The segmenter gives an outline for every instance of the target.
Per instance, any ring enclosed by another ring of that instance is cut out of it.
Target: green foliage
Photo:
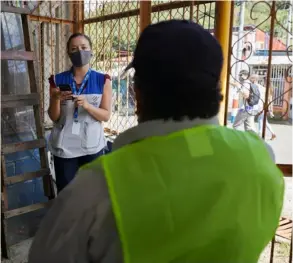
[[[244,25],[252,25],[257,27],[265,32],[270,32],[270,25],[271,21],[270,16],[270,8],[273,2],[269,1],[265,3],[260,1],[245,1],[245,20]],[[274,35],[284,41],[285,41],[287,36],[287,32],[281,25],[287,28],[289,19],[289,15],[290,1],[276,1],[276,18],[279,22],[275,23]],[[240,6],[242,1],[238,1],[235,6],[234,13],[234,26],[239,26]]]

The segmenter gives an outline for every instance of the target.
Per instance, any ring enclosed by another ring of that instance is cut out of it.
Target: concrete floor
[[[15,245],[10,248],[11,258],[10,260],[5,259],[1,260],[1,262],[6,263],[27,263],[28,261],[28,253],[33,239],[29,239]]]

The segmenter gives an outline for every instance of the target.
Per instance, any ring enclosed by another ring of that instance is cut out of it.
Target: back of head
[[[138,41],[132,64],[135,70],[135,90],[137,94],[138,107],[138,116],[140,121],[144,121],[156,119],[170,119],[179,120],[186,116],[190,119],[199,118],[208,118],[217,115],[222,97],[218,84],[222,67],[223,56],[221,48],[217,40],[207,31],[197,24],[193,22],[185,20],[170,20],[148,26],[142,33]]]

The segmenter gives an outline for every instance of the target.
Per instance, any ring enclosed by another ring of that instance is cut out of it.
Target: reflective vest
[[[125,263],[256,263],[262,251],[274,235],[282,208],[284,184],[282,174],[273,162],[263,142],[255,134],[241,132],[218,126],[201,126],[190,129],[183,130],[165,136],[151,137],[121,148],[86,166],[94,170],[99,164],[103,166],[122,247]]]
[[[49,148],[53,155],[65,158],[73,158],[86,155],[94,154],[103,149],[106,145],[106,140],[104,134],[102,123],[96,120],[85,110],[81,107],[78,108],[78,121],[80,124],[79,134],[75,134],[72,132],[72,128],[74,120],[74,113],[75,105],[73,100],[66,100],[61,103],[61,111],[59,120],[55,122],[49,140]],[[85,96],[89,103],[96,107],[99,107],[102,99],[103,91],[105,80],[105,75],[94,70],[91,71],[91,72],[85,88],[81,94]],[[56,86],[63,84],[67,84],[72,85],[71,71],[66,71],[55,75],[55,82]]]

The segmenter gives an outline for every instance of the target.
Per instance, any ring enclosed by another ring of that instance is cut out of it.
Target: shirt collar
[[[198,119],[190,120],[186,118],[181,121],[176,121],[170,120],[166,121],[160,120],[149,121],[141,123],[136,126],[129,129],[117,136],[113,144],[113,150],[116,150],[124,146],[143,139],[148,137],[159,136],[163,136],[177,131],[191,128],[196,126],[203,125],[219,125],[218,115],[208,119]]]

